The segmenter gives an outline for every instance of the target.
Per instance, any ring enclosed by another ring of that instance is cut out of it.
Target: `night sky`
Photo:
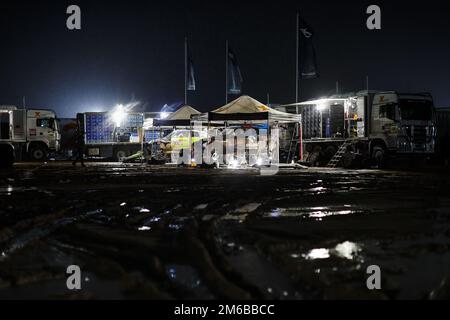
[[[268,92],[272,103],[292,103],[295,98],[295,16],[297,10],[314,29],[320,78],[301,81],[300,93],[302,99],[334,94],[337,79],[343,92],[365,89],[365,76],[370,75],[370,89],[409,91],[429,91],[433,94],[436,106],[450,106],[450,6],[447,1],[432,0],[419,2],[393,1],[225,1],[221,0],[197,1],[135,1],[11,1],[0,5],[0,35],[2,46],[0,57],[0,104],[22,105],[22,96],[26,97],[27,107],[54,108],[60,117],[74,117],[76,112],[107,110],[116,104],[129,102],[132,96],[144,103],[147,111],[159,111],[163,105],[181,103],[184,96],[184,36],[189,36],[196,74],[197,91],[189,94],[189,103],[204,112],[224,104],[225,94],[225,42],[227,38],[238,58],[244,80],[242,92],[264,102]],[[71,4],[80,5],[82,12],[82,31],[69,31],[66,27],[66,7]],[[382,30],[370,31],[366,28],[366,7],[371,4],[379,4],[382,10]]]

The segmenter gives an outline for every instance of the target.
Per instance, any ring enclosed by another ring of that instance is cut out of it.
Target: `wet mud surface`
[[[282,169],[276,176],[262,176],[255,170],[205,169],[106,163],[88,164],[87,168],[73,168],[70,164],[62,162],[45,164],[19,163],[13,169],[0,171],[0,299],[177,299],[215,299],[450,299],[450,174],[438,171],[424,173],[370,170]],[[66,267],[77,264],[82,270],[82,290],[71,291],[66,288]],[[368,290],[366,284],[368,265],[378,265],[381,270],[381,290]]]

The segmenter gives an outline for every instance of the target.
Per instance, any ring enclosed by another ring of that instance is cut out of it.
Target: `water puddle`
[[[192,267],[187,265],[182,265],[175,264],[171,265],[166,265],[166,273],[170,281],[177,287],[182,290],[187,290],[193,295],[192,298],[212,299],[214,297],[203,282],[197,270]]]
[[[303,259],[308,260],[312,260],[327,259],[333,257],[335,257],[350,260],[357,260],[357,258],[361,258],[360,254],[362,250],[361,244],[349,241],[345,241],[336,245],[335,247],[329,248],[314,248],[303,254],[293,253],[290,256],[295,259],[302,257]]]
[[[360,209],[356,209],[349,205],[345,205],[343,206],[315,207],[304,207],[282,208],[274,208],[269,211],[264,213],[263,216],[265,218],[274,218],[295,217],[299,217],[313,219],[320,221],[324,218],[334,216],[340,216],[356,214],[363,213],[364,211]]]
[[[8,186],[0,187],[0,195],[5,195],[10,196],[16,193],[32,192],[36,192],[43,193],[50,196],[54,196],[54,194],[50,191],[44,189],[40,189],[35,187],[15,187],[11,185],[6,185]]]

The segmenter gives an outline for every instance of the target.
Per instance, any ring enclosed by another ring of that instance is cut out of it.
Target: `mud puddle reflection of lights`
[[[304,219],[313,219],[319,221],[326,217],[339,216],[351,215],[364,213],[364,211],[360,209],[352,207],[351,205],[346,205],[342,206],[315,207],[303,207],[281,208],[274,208],[269,211],[263,214],[263,218],[279,218],[296,217],[300,217]]]

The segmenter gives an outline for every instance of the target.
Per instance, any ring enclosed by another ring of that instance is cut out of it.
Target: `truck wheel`
[[[328,145],[330,146],[327,146],[324,152],[325,159],[328,163],[336,153],[338,149],[337,148],[337,147],[333,145]]]
[[[31,160],[38,161],[45,161],[47,158],[47,151],[45,147],[38,145],[34,146],[32,146],[29,152],[29,157],[30,155]]]
[[[115,157],[116,161],[123,161],[124,158],[128,157],[128,152],[126,150],[122,150],[120,149],[116,151]]]
[[[372,159],[375,165],[380,169],[385,167],[386,161],[386,154],[385,149],[381,146],[375,146],[372,151]]]
[[[354,167],[354,159],[355,157],[353,152],[350,152],[348,151],[344,153],[341,159],[342,167],[346,169],[350,169]]]
[[[313,150],[308,157],[307,162],[312,166],[317,166],[319,163],[321,156],[322,148],[319,146],[315,146],[313,149]]]

